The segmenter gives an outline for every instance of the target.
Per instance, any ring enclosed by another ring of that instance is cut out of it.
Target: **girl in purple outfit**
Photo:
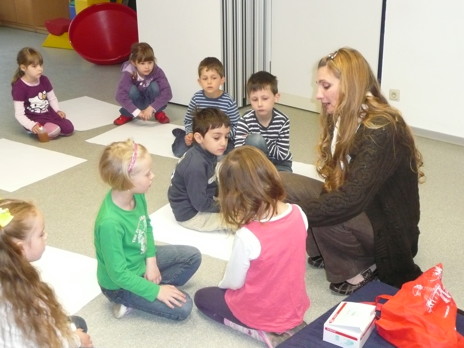
[[[43,75],[43,57],[35,48],[25,47],[20,50],[17,55],[17,61],[18,67],[12,79],[12,94],[16,120],[26,129],[34,134],[45,131],[49,138],[55,138],[60,135],[71,135],[74,131],[74,126],[66,117],[65,113],[59,109],[58,99],[48,78]]]
[[[120,116],[114,120],[114,124],[119,126],[131,121],[136,117],[146,121],[151,119],[155,119],[160,123],[169,123],[170,119],[163,110],[165,109],[172,96],[171,88],[166,76],[161,68],[156,63],[156,59],[152,48],[148,43],[141,42],[132,45],[129,60],[122,65],[122,71],[116,94],[116,99],[121,106],[120,111]]]

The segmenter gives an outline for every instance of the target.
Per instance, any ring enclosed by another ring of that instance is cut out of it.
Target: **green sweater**
[[[156,249],[144,194],[134,194],[135,208],[130,211],[124,210],[113,203],[110,190],[105,197],[96,219],[94,231],[94,241],[98,265],[97,270],[97,279],[101,287],[110,290],[124,289],[140,296],[150,301],[154,301],[157,297],[159,290],[159,285],[144,279],[146,268],[146,259],[156,255]]]

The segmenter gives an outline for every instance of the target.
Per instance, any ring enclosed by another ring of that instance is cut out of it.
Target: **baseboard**
[[[39,26],[24,24],[17,23],[6,21],[0,21],[0,26],[16,29],[28,31],[35,32],[43,34],[48,34],[48,33],[47,29],[43,26]]]
[[[415,135],[431,139],[445,142],[457,145],[464,146],[464,138],[438,132],[428,130],[414,127],[410,127]]]
[[[279,104],[280,104],[305,110],[312,112],[319,112],[320,108],[319,103],[314,99],[309,98],[281,92],[280,97]]]

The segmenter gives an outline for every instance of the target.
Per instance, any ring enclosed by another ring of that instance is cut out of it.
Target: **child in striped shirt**
[[[246,145],[251,145],[256,147],[263,151],[279,171],[283,171],[292,172],[292,155],[290,151],[290,122],[287,116],[274,107],[275,103],[279,100],[280,96],[278,92],[277,79],[273,74],[263,71],[252,74],[247,83],[247,94],[251,104],[252,110],[245,113],[238,123],[235,136],[235,147]]]
[[[185,131],[180,128],[176,128],[172,132],[176,138],[172,146],[172,150],[175,156],[180,158],[192,145],[193,141],[192,120],[197,111],[206,108],[216,108],[224,112],[230,118],[230,123],[229,144],[226,153],[234,148],[234,141],[235,129],[240,116],[236,102],[231,97],[228,93],[224,92],[221,88],[225,81],[224,71],[224,67],[220,60],[214,57],[207,57],[200,62],[198,69],[198,82],[202,88],[194,94],[190,101],[184,120]]]

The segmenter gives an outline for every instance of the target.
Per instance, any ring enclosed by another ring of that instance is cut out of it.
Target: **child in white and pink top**
[[[59,136],[68,136],[74,133],[74,127],[71,121],[66,118],[66,113],[60,110],[58,100],[50,81],[43,73],[43,58],[39,51],[30,47],[24,47],[17,53],[17,62],[18,66],[12,80],[12,95],[16,120],[28,131],[37,135],[41,139],[40,135],[45,132],[48,138],[55,138]]]
[[[237,227],[232,253],[223,278],[218,287],[209,287],[198,290],[195,296],[195,303],[199,310],[209,317],[266,343],[268,347],[274,347],[306,325],[303,319],[309,304],[305,282],[306,258],[305,243],[308,225],[305,215],[299,206],[284,203],[285,194],[279,174],[275,167],[261,151],[252,146],[243,146],[233,150],[224,158],[218,171],[219,193],[219,201],[225,222]]]

